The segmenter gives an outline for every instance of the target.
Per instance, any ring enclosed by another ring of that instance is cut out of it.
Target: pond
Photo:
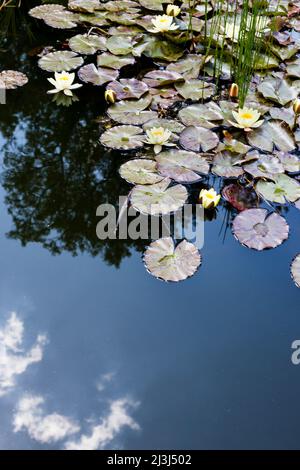
[[[252,165],[246,181],[243,169],[235,179],[221,177],[217,171],[184,185],[194,206],[199,204],[198,196],[201,189],[213,187],[222,197],[216,208],[205,210],[204,241],[199,262],[184,281],[166,282],[147,271],[142,258],[152,240],[114,239],[100,240],[95,231],[100,218],[95,213],[100,204],[118,205],[119,196],[127,196],[133,186],[119,174],[120,166],[134,157],[153,158],[153,147],[143,142],[144,148],[128,152],[109,147],[114,138],[109,135],[106,146],[102,136],[113,128],[106,110],[115,105],[104,101],[105,86],[94,86],[76,78],[75,82],[85,85],[73,91],[79,99],[64,107],[46,93],[52,87],[46,79],[54,75],[38,67],[43,48],[69,51],[66,40],[79,32],[75,30],[54,29],[28,15],[29,6],[25,1],[15,19],[17,33],[6,32],[0,44],[1,70],[15,70],[27,75],[28,83],[14,90],[6,90],[6,104],[0,104],[1,193],[0,402],[1,424],[0,449],[295,449],[299,448],[298,425],[300,417],[300,367],[292,362],[292,343],[300,337],[299,291],[290,273],[290,263],[300,251],[299,210],[291,199],[279,204],[269,199],[267,189],[262,187],[260,203],[248,184],[254,171],[268,171],[252,157],[242,159],[245,165]],[[257,237],[245,240],[243,216],[248,212],[236,208],[237,201],[252,210],[265,209],[274,214],[276,235],[261,246],[253,246],[269,227],[264,223],[265,213],[248,213],[247,222],[253,218]],[[177,122],[177,113],[196,103],[204,105],[208,100],[188,98],[184,106],[172,109],[171,119]],[[195,253],[176,273],[188,272],[195,261]],[[246,188],[245,201],[232,196],[237,189]],[[141,58],[146,72],[151,71],[151,57]],[[141,69],[132,67],[124,78],[136,77]],[[174,140],[174,149],[166,147],[158,155],[184,147]],[[258,184],[275,184],[268,177],[258,179]],[[173,266],[158,277],[169,276],[177,268]],[[296,182],[298,173],[282,171]],[[264,135],[267,140],[273,138],[276,146],[275,131]],[[201,145],[207,144],[213,136],[206,134]],[[276,109],[287,109],[286,104],[276,103]],[[242,168],[239,162],[233,161],[231,168]],[[221,82],[227,90],[230,83],[226,78]],[[275,114],[273,121],[286,118]],[[269,153],[263,148],[260,158]],[[291,138],[281,135],[280,140]]]

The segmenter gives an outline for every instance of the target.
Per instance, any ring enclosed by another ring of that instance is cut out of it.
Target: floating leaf
[[[150,244],[145,253],[144,258],[145,265],[148,271],[154,276],[165,281],[173,281],[175,282],[183,280],[193,275],[199,267],[201,263],[201,257],[195,245],[184,240],[175,248],[174,242],[171,237],[166,237],[155,241]]]
[[[87,12],[92,13],[96,10],[101,8],[99,0],[69,0],[68,4],[68,8],[71,10],[83,12]]]
[[[159,173],[166,177],[169,177],[178,182],[185,183],[192,183],[200,180],[202,178],[199,174],[207,174],[209,170],[209,165],[205,159],[205,158],[193,152],[189,152],[180,150],[171,150],[162,152],[155,157],[158,164],[158,169]]]
[[[287,80],[277,77],[269,76],[258,86],[258,90],[264,97],[276,102],[284,106],[285,105],[296,98],[298,94],[299,90],[291,84],[289,84]]]
[[[90,83],[96,86],[101,86],[113,79],[117,79],[119,71],[106,68],[98,68],[92,63],[84,66],[80,68],[78,72],[78,76],[82,81],[86,83]]]
[[[213,95],[215,91],[215,87],[213,84],[200,80],[189,80],[182,84],[175,84],[175,87],[181,96],[182,95],[185,99],[191,99],[195,101],[209,98]]]
[[[176,72],[181,75],[185,78],[185,80],[197,79],[199,75],[201,67],[204,65],[205,57],[197,54],[190,54],[182,59],[174,63],[168,65],[166,69],[167,70],[172,72]]]
[[[185,187],[179,184],[169,187],[172,179],[166,178],[160,182],[152,185],[144,186],[146,185],[138,185],[133,188],[131,194],[131,203],[134,209],[144,214],[156,215],[167,214],[174,212],[181,208],[185,203],[188,197],[187,191]]]
[[[248,164],[243,167],[246,172],[250,174],[255,178],[259,178],[260,177],[264,178],[273,179],[277,174],[286,172],[282,164],[279,159],[274,156],[268,155],[263,155],[261,154],[257,160]]]
[[[112,54],[107,53],[103,53],[103,54],[97,56],[97,65],[101,67],[105,67],[119,70],[120,69],[125,66],[134,64],[135,60],[135,59],[132,55],[124,56],[116,56]]]
[[[243,169],[239,166],[240,160],[238,156],[225,152],[223,153],[220,153],[214,156],[212,171],[216,175],[227,178],[236,178],[240,176],[244,173]]]
[[[46,71],[51,72],[55,72],[70,71],[77,68],[81,66],[83,62],[83,58],[78,55],[72,51],[55,51],[57,52],[52,52],[41,57],[38,62],[39,67]]]
[[[115,149],[124,150],[130,150],[142,147],[144,144],[143,140],[145,139],[142,129],[136,126],[125,125],[121,126],[116,126],[112,128],[107,130],[101,135],[100,142],[107,147]]]
[[[152,119],[146,123],[145,123],[143,127],[145,131],[154,127],[162,127],[169,130],[173,133],[181,133],[184,128],[184,126],[179,122],[175,120],[167,119],[161,119],[157,118],[159,119]]]
[[[129,79],[120,79],[119,81],[115,81],[111,82],[107,85],[107,89],[111,89],[111,90],[115,91],[117,99],[120,100],[132,98],[139,98],[143,95],[148,91],[148,86],[141,81],[134,78]]]
[[[290,76],[300,78],[300,58],[298,58],[292,62],[289,63],[287,67],[287,75]]]
[[[163,4],[166,3],[173,3],[172,0],[171,1],[167,0],[139,0],[140,5],[145,8],[151,10],[158,11],[162,11],[163,9]]]
[[[182,76],[176,72],[173,72],[165,70],[156,70],[149,72],[143,77],[143,81],[151,88],[160,87],[176,83],[184,80]]]
[[[68,29],[76,27],[78,18],[76,14],[68,11],[62,6],[57,4],[49,4],[47,5],[41,5],[34,8],[29,11],[29,13],[32,17],[44,20],[45,23],[49,26],[60,29]]]
[[[16,89],[17,87],[21,87],[28,83],[28,79],[26,75],[20,72],[12,70],[5,70],[0,73],[0,90],[1,88],[10,89]]]
[[[239,211],[242,211],[249,208],[253,207],[257,205],[257,196],[255,192],[246,187],[236,184],[232,183],[224,187],[222,191],[222,195],[224,199],[230,203],[233,207]]]
[[[278,158],[286,171],[290,173],[296,173],[300,172],[300,158],[296,155],[285,152],[275,152],[275,154]]]
[[[277,120],[272,120],[264,123],[263,125],[251,132],[249,132],[247,136],[249,144],[262,150],[268,152],[272,152],[274,145],[280,150],[286,152],[292,151],[296,148],[294,136],[291,132],[287,127],[285,123]]]
[[[297,181],[285,174],[281,174],[273,178],[274,182],[259,181],[256,186],[256,191],[264,198],[269,201],[275,202],[283,204],[287,201],[294,202],[300,198],[300,185]]]
[[[153,184],[159,182],[164,178],[157,173],[157,165],[155,161],[147,159],[133,159],[135,160],[130,160],[121,166],[119,172],[122,178],[123,178],[128,182],[134,184],[143,184],[141,185],[149,184]]]
[[[198,151],[203,150],[201,151],[206,152],[214,148],[218,145],[219,141],[218,135],[208,129],[202,127],[190,126],[184,129],[180,135],[180,142],[181,146],[187,150]]]
[[[281,120],[287,123],[291,129],[293,127],[294,123],[295,116],[293,111],[292,108],[281,108],[273,107],[269,110],[270,116],[274,119]]]
[[[70,49],[77,53],[89,55],[90,54],[94,54],[98,51],[102,51],[106,50],[106,40],[104,37],[92,34],[91,35],[85,34],[79,34],[69,39],[69,45]]]
[[[110,117],[117,122],[125,124],[134,124],[139,125],[143,124],[148,121],[157,117],[157,113],[153,111],[148,110],[144,109],[147,108],[151,102],[152,98],[149,94],[148,96],[142,98],[138,100],[134,100],[120,101],[109,107],[107,112]]]
[[[295,283],[297,287],[300,287],[300,254],[298,254],[293,260],[291,264],[291,274],[292,278]]]
[[[122,56],[131,54],[134,56],[141,56],[147,44],[148,43],[143,41],[143,36],[141,35],[133,36],[135,37],[122,35],[121,37],[117,36],[111,36],[107,41],[106,45],[108,50],[113,54]]]
[[[274,248],[280,245],[283,241],[287,239],[289,234],[289,226],[283,217],[274,212],[270,214],[266,209],[257,208],[253,209],[247,209],[236,216],[233,222],[233,234],[241,244],[250,248],[258,250],[263,250],[269,248]]]
[[[204,127],[208,129],[218,126],[223,120],[223,115],[221,109],[215,102],[211,101],[205,104],[195,104],[187,107],[180,110],[178,114],[179,119],[187,126],[199,126]],[[217,123],[211,122],[212,121],[217,121]]]
[[[144,55],[153,59],[158,59],[170,62],[176,61],[183,55],[184,51],[182,47],[169,41],[161,39],[158,37],[151,37],[147,44],[147,47],[143,50]]]

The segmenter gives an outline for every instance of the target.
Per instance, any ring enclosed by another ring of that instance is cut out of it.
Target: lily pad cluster
[[[256,72],[253,77],[244,109],[239,109],[238,100],[231,96],[228,89],[229,69],[224,62],[220,80],[214,80],[214,57],[206,53],[205,38],[214,20],[220,15],[223,2],[196,1],[192,9],[189,1],[182,3],[180,13],[175,17],[166,15],[166,4],[173,4],[171,0],[70,0],[67,8],[54,4],[41,5],[30,10],[30,15],[44,21],[49,27],[69,30],[68,51],[64,48],[42,55],[38,65],[47,72],[77,71],[78,79],[86,86],[100,87],[102,93],[109,92],[110,102],[107,108],[108,121],[100,137],[100,143],[109,150],[115,150],[128,155],[128,161],[120,166],[120,176],[133,185],[128,202],[140,213],[160,215],[173,212],[184,206],[197,183],[205,184],[211,174],[222,187],[222,201],[238,213],[232,225],[233,234],[242,245],[258,250],[277,247],[288,237],[289,228],[284,218],[277,213],[281,206],[291,203],[300,208],[299,157],[300,133],[300,112],[294,106],[300,94],[300,8],[285,0],[269,1],[263,27],[266,32],[266,49],[257,57]],[[146,252],[144,259],[147,269],[158,278],[175,281],[191,276],[200,264],[201,258],[196,247],[184,240],[176,247],[172,238],[163,238],[152,243]],[[240,19],[230,22],[230,4],[227,11],[228,21],[216,39],[212,35],[211,41],[223,41],[229,54],[238,39]],[[163,22],[169,26],[162,29]]]

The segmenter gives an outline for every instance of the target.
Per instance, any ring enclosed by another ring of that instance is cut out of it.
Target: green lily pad
[[[145,56],[149,57],[153,59],[159,59],[165,61],[172,62],[176,61],[184,54],[184,50],[181,46],[160,38],[156,36],[154,36],[148,39],[147,45],[143,52]]]
[[[78,12],[85,12],[92,13],[96,10],[100,9],[101,8],[100,1],[98,0],[69,0],[68,4],[68,8],[71,10]]]
[[[272,120],[266,122],[258,128],[253,131],[248,133],[247,138],[250,145],[264,151],[268,152],[272,152],[275,144],[278,150],[286,152],[293,151],[296,147],[295,140],[294,136],[290,130],[284,122],[277,120]]]
[[[109,107],[107,112],[110,118],[114,120],[119,123],[126,124],[133,124],[140,125],[157,117],[157,113],[153,111],[147,109],[151,102],[152,98],[150,95],[147,95],[138,100],[126,100],[118,102]]]
[[[147,84],[149,88],[164,87],[167,85],[173,84],[184,80],[182,76],[176,72],[172,72],[165,70],[156,70],[149,72],[143,77],[143,81]]]
[[[180,135],[180,145],[187,150],[197,151],[201,151],[206,152],[217,147],[219,142],[219,138],[217,134],[208,129],[202,127],[190,126],[185,128]]]
[[[190,54],[185,57],[174,63],[169,64],[166,69],[168,71],[177,73],[184,77],[185,80],[197,79],[199,75],[200,71],[203,66],[205,61],[205,57],[197,54]]]
[[[120,79],[119,81],[115,81],[111,82],[107,85],[107,89],[110,89],[114,91],[118,100],[122,100],[126,99],[135,98],[139,99],[143,95],[149,90],[147,84],[142,81],[132,78],[130,79]]]
[[[112,128],[105,131],[101,136],[100,141],[104,146],[115,149],[124,150],[130,150],[142,147],[144,145],[144,141],[145,137],[142,129],[136,126],[128,125],[123,125],[121,126],[116,126]]]
[[[155,157],[158,164],[158,170],[161,175],[171,178],[177,182],[186,183],[192,183],[201,180],[201,176],[198,174],[207,174],[209,171],[209,165],[205,158],[195,153],[181,150],[170,150],[168,151],[162,152]]]
[[[220,153],[215,155],[213,160],[212,173],[218,176],[229,178],[237,178],[244,173],[243,167],[239,166],[240,159],[237,155],[233,155],[228,152],[223,152],[225,153]]]
[[[135,160],[130,160],[122,165],[119,170],[120,176],[128,182],[132,184],[140,184],[144,185],[149,184],[154,184],[158,182],[162,181],[163,177],[157,173],[157,165],[155,161],[147,159],[133,159]]]
[[[299,173],[300,171],[300,159],[297,155],[291,154],[287,152],[276,152],[274,153],[280,161],[286,171],[290,173]]]
[[[55,51],[57,52],[52,52],[41,57],[38,62],[39,67],[44,70],[50,72],[55,72],[70,71],[76,69],[81,66],[83,62],[83,58],[79,56],[73,51]]]
[[[291,275],[293,280],[295,284],[299,289],[300,285],[300,254],[298,254],[293,260],[291,264]]]
[[[182,96],[186,99],[191,99],[195,101],[210,98],[215,92],[215,88],[214,84],[206,82],[202,80],[189,80],[182,84],[175,84],[175,87],[181,96]]]
[[[285,174],[281,174],[274,177],[274,182],[258,181],[256,188],[257,193],[262,196],[266,200],[282,204],[288,202],[286,201],[293,202],[300,198],[300,185],[297,181]]]
[[[142,54],[148,43],[143,41],[144,36],[142,35],[132,36],[128,36],[122,35],[121,38],[118,36],[111,36],[107,41],[106,45],[108,50],[113,54],[119,56],[131,55],[139,57]]]
[[[101,67],[105,67],[114,69],[118,70],[125,66],[134,64],[135,63],[135,59],[134,57],[130,55],[126,56],[116,56],[112,54],[107,53],[103,53],[103,54],[97,56],[97,65]]]
[[[200,103],[189,106],[180,110],[178,114],[179,119],[187,126],[200,126],[209,129],[215,127],[223,121],[223,115],[221,109],[215,102],[211,101],[205,104]]]
[[[162,127],[169,130],[173,133],[177,134],[183,131],[184,127],[181,123],[175,120],[169,119],[153,119],[144,124],[143,128],[146,130],[150,129],[154,127]]]
[[[176,211],[183,206],[188,198],[188,194],[186,188],[179,184],[169,187],[172,179],[166,178],[160,182],[152,185],[137,185],[132,189],[130,199],[132,205],[134,209],[143,214],[158,215],[168,214]]]
[[[286,68],[287,74],[288,76],[300,78],[300,58],[298,57],[297,59],[287,65],[287,70]]]
[[[150,10],[158,11],[162,11],[163,9],[163,4],[166,3],[173,3],[173,0],[139,0],[139,4],[143,7]]]
[[[286,80],[279,77],[269,76],[258,86],[258,90],[264,97],[276,102],[284,106],[285,105],[293,100],[298,96],[299,90],[291,84]]]
[[[80,68],[78,72],[78,76],[82,81],[86,83],[90,83],[96,86],[101,86],[108,82],[117,78],[120,73],[116,70],[105,68],[98,68],[92,63],[84,66]]]
[[[201,263],[201,257],[199,252],[195,245],[184,240],[175,248],[174,242],[171,237],[165,237],[151,243],[147,249],[144,256],[144,261],[147,271],[157,278],[166,281],[171,281],[176,282],[184,280],[193,275],[199,267]]]
[[[91,35],[85,34],[79,34],[69,39],[69,46],[71,50],[80,54],[90,55],[94,54],[98,51],[102,51],[106,50],[106,38],[92,34]]]
[[[33,17],[38,19],[42,19],[47,25],[54,28],[63,29],[68,29],[73,28],[77,26],[78,16],[75,14],[67,10],[63,6],[56,4],[49,4],[47,5],[41,5],[33,8],[29,11],[29,15]]]
[[[257,160],[248,164],[243,166],[244,170],[255,178],[259,178],[259,177],[263,178],[274,179],[274,175],[275,176],[286,171],[284,167],[277,157],[270,155],[265,155],[261,154]]]

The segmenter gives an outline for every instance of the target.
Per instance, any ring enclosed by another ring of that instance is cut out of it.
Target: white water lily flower
[[[166,9],[166,14],[169,16],[177,17],[181,11],[180,7],[177,6],[172,4],[169,4]]]
[[[174,146],[175,144],[168,142],[169,138],[170,138],[172,133],[167,129],[162,128],[164,127],[154,127],[149,130],[146,130],[147,138],[148,139],[144,142],[148,144],[154,145],[154,151],[157,155],[162,149],[163,144],[164,145],[169,146]]]
[[[243,129],[247,131],[251,130],[251,128],[256,128],[260,126],[264,121],[259,119],[261,115],[258,111],[251,108],[248,108],[244,107],[243,109],[239,109],[238,112],[232,111],[232,113],[236,121],[236,122],[229,121],[230,124],[236,127]]]
[[[62,92],[66,95],[69,96],[73,96],[72,89],[76,89],[81,87],[82,85],[81,84],[73,83],[75,78],[75,73],[70,73],[62,71],[61,73],[55,72],[55,79],[51,78],[48,78],[48,80],[55,88],[52,90],[50,90],[46,93],[51,94]]]
[[[173,17],[168,15],[159,15],[152,19],[151,20],[154,26],[154,29],[150,31],[157,33],[159,33],[171,31],[178,29],[179,26],[174,23],[173,21]]]

